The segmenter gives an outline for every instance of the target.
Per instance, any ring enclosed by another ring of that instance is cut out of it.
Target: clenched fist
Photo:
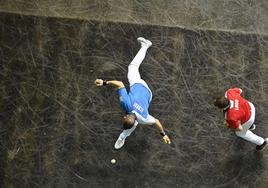
[[[166,144],[171,144],[170,138],[166,135],[162,137],[164,138],[163,139]]]
[[[98,86],[103,86],[104,81],[101,79],[96,79],[95,81],[95,85]]]

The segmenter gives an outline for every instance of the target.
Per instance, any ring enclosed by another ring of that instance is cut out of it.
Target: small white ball
[[[112,164],[115,164],[116,162],[115,158],[114,160],[113,158],[111,161]]]

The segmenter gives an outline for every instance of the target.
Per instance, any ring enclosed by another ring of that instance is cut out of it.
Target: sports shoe
[[[255,124],[252,124],[250,128],[249,129],[250,131],[255,130],[256,126]]]
[[[267,138],[263,141],[265,142],[261,145],[257,145],[256,147],[256,150],[260,150],[264,149],[268,142],[268,138]]]
[[[142,37],[138,37],[140,38],[137,38],[138,42],[140,42],[142,47],[145,46],[148,48],[152,45],[152,42],[151,41],[146,39]]]
[[[125,139],[123,139],[119,136],[114,146],[116,148],[114,149],[119,149],[124,145]]]

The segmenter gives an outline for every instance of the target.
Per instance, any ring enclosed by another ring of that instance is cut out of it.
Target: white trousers
[[[149,90],[151,94],[151,99],[152,97],[152,93],[146,82],[142,79],[141,78],[139,71],[139,68],[145,57],[148,47],[144,46],[142,46],[128,67],[128,75],[127,75],[130,87],[136,83],[140,83],[144,85]],[[133,127],[132,128],[123,130],[119,137],[122,139],[124,139],[129,136],[134,131],[137,126],[138,122],[136,120],[135,123]]]
[[[253,104],[249,102],[249,104],[251,108],[251,115],[249,120],[242,125],[243,129],[242,131],[235,131],[235,134],[240,137],[244,139],[257,145],[260,145],[264,143],[264,139],[262,137],[258,136],[251,131],[249,129],[254,122],[255,118],[255,108]]]

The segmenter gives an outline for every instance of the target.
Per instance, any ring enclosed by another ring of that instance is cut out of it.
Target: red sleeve
[[[230,127],[234,128],[235,129],[239,127],[240,121],[239,114],[238,114],[233,110],[231,110],[227,112],[226,122],[230,125]]]
[[[226,121],[230,126],[231,127],[234,129],[237,129],[239,125],[239,121],[231,120],[226,120]]]

